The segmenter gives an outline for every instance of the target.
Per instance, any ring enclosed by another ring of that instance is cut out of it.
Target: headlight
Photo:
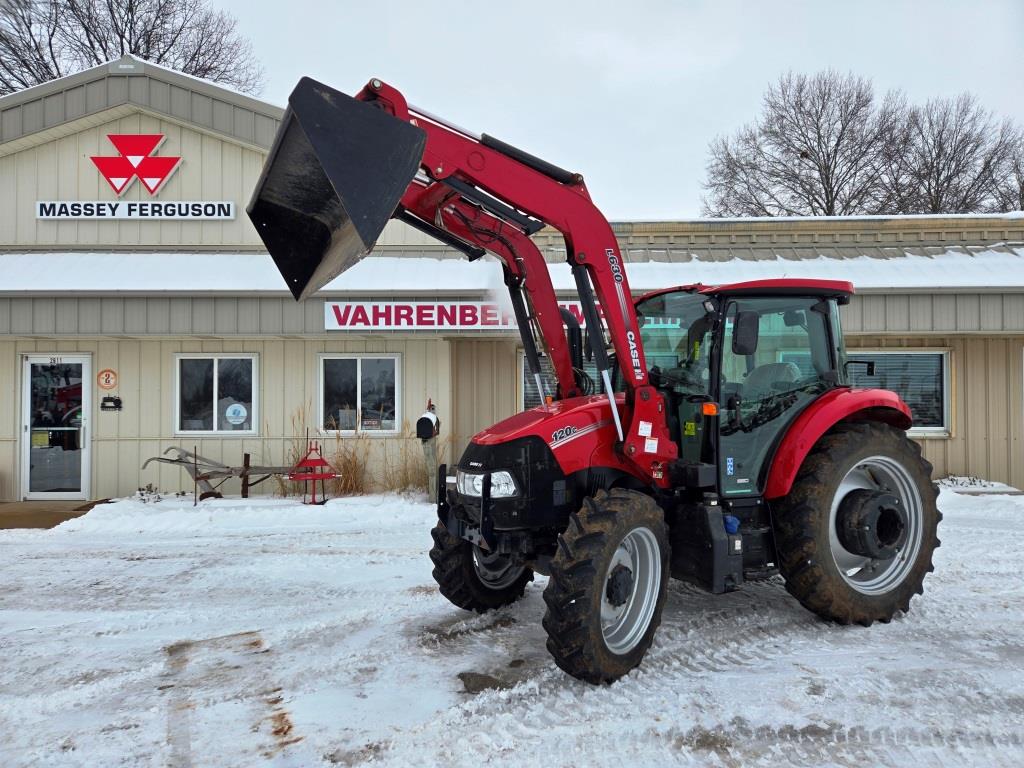
[[[498,471],[491,473],[491,498],[506,498],[516,496],[518,492],[514,479],[508,471]],[[468,473],[458,470],[456,484],[459,493],[466,496],[475,497],[482,497],[484,474],[476,474]]]

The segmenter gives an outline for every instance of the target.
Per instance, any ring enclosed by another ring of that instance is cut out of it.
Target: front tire
[[[543,625],[548,634],[547,647],[558,666],[572,676],[593,684],[613,682],[637,666],[649,648],[660,620],[667,593],[669,548],[663,512],[651,497],[629,490],[617,489],[585,499],[581,510],[571,515],[567,530],[558,537],[558,549],[550,564],[550,579],[543,596],[547,607]]]
[[[868,626],[875,621],[889,622],[897,612],[908,612],[912,596],[923,593],[923,578],[933,570],[932,555],[938,546],[937,527],[941,517],[936,505],[937,491],[931,481],[931,465],[921,457],[920,449],[903,431],[881,423],[863,422],[841,425],[824,437],[807,457],[788,496],[776,505],[773,512],[780,569],[788,590],[805,607],[825,619],[844,624],[855,623]]]
[[[488,553],[465,540],[452,536],[440,521],[431,532],[434,543],[429,555],[434,565],[432,575],[439,586],[439,590],[450,602],[461,608],[481,613],[514,603],[523,596],[526,583],[533,580],[533,571],[524,565],[515,562],[511,557]]]

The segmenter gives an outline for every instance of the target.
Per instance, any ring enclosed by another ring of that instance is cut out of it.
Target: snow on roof
[[[752,217],[695,217],[682,219],[634,218],[624,220],[612,219],[611,224],[616,225],[641,224],[674,224],[678,223],[691,224],[775,224],[810,222],[815,223],[848,222],[920,221],[924,223],[931,221],[991,219],[995,220],[1024,218],[1024,210],[1010,212],[947,214],[905,214],[822,216],[774,216]]]
[[[1024,291],[1024,245],[971,249],[957,248],[934,255],[909,255],[899,258],[881,259],[869,257],[747,260],[733,259],[721,261],[694,259],[683,262],[635,262],[627,264],[628,281],[635,292],[698,282],[710,285],[769,278],[806,278],[851,280],[858,291],[908,290],[941,292],[953,290]],[[284,293],[285,285],[269,256],[261,253],[176,252],[50,253],[0,253],[0,294],[100,293],[127,292],[140,294],[203,293]],[[488,258],[475,262],[417,256],[369,256],[321,290],[323,295],[471,295],[504,290],[499,263]],[[548,264],[553,283],[558,292],[573,292],[576,287],[566,264]]]

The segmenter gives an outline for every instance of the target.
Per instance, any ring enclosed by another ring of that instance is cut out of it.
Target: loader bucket
[[[426,132],[375,107],[305,77],[290,94],[288,106],[247,211],[294,298],[304,299],[359,261],[371,250],[419,167],[426,141]]]

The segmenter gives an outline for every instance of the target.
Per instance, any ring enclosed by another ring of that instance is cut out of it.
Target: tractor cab
[[[715,484],[723,498],[762,494],[774,447],[798,414],[827,390],[845,385],[845,355],[839,323],[839,305],[846,303],[852,288],[845,282],[768,280],[722,286],[686,286],[650,294],[635,303],[651,382],[665,398],[670,433],[678,445],[681,462],[718,469]]]

